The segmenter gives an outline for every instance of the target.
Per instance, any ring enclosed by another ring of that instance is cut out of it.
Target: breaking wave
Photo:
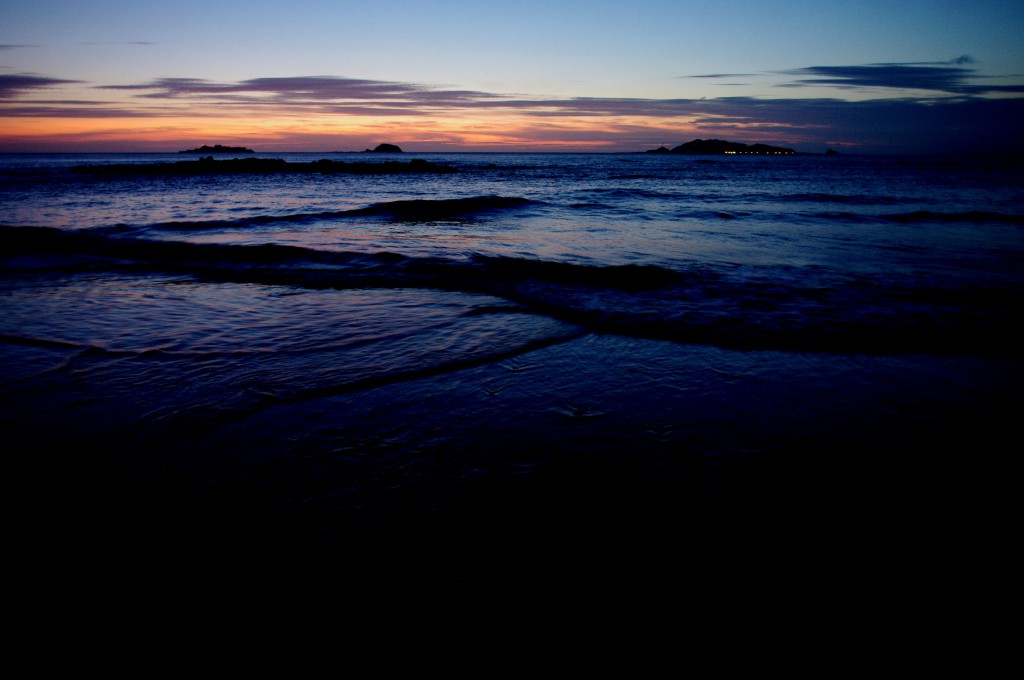
[[[7,257],[6,270],[60,273],[90,271],[175,274],[210,280],[323,289],[414,288],[489,294],[512,302],[511,308],[574,323],[596,332],[738,348],[883,353],[1016,353],[1024,340],[1024,291],[1013,287],[962,289],[936,286],[893,275],[855,275],[825,284],[808,279],[804,284],[770,277],[742,276],[708,266],[679,270],[653,265],[588,265],[509,256],[472,255],[463,259],[407,256],[393,253],[328,252],[286,245],[222,245],[150,240],[90,231],[68,231],[39,227],[0,227]],[[424,203],[431,212],[499,206],[506,202],[476,199],[466,202],[399,202],[373,208],[391,214],[420,214]]]
[[[325,211],[279,215],[258,215],[232,220],[172,221],[150,225],[150,229],[181,231],[198,231],[212,229],[239,228],[273,223],[306,222],[333,220],[361,217],[383,217],[405,222],[430,221],[449,219],[468,219],[490,211],[514,208],[531,203],[528,199],[516,197],[487,196],[434,200],[421,199],[393,201],[375,204],[367,207],[340,211]]]

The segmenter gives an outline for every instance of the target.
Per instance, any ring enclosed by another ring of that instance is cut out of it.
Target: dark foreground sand
[[[155,554],[158,561],[276,563],[331,565],[337,574],[389,583],[491,584],[564,578],[574,582],[629,574],[634,584],[665,578],[680,568],[764,570],[783,565],[790,577],[820,561],[865,569],[929,560],[938,548],[990,555],[1005,526],[1009,445],[1003,439],[1014,431],[1012,401],[1022,373],[1019,363],[966,357],[870,356],[735,351],[609,336],[587,336],[485,365],[329,397],[273,406],[238,420],[110,452],[100,448],[121,433],[97,432],[92,441],[62,442],[60,430],[45,435],[64,449],[50,460],[75,477],[73,495],[54,499],[53,542],[98,563]]]

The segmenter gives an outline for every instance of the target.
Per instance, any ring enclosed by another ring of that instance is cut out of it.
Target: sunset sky
[[[942,151],[1024,152],[1024,0],[777,0],[773,2],[733,0],[518,0],[506,3],[457,0],[271,0],[178,0],[163,3],[120,0],[0,0],[0,151],[174,151],[202,144],[240,144],[262,151],[346,151],[392,142],[409,151],[635,151],[702,138],[777,144],[803,151],[919,152]]]

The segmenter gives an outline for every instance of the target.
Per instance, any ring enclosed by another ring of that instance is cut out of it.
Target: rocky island
[[[218,144],[213,146],[204,145],[194,149],[179,151],[181,153],[221,154],[228,153],[255,153],[255,151],[245,147],[225,146]]]
[[[376,153],[402,153],[402,149],[396,145],[387,143],[383,143],[372,149],[367,149],[363,152]]]
[[[698,154],[708,155],[717,154],[787,155],[795,154],[794,149],[773,146],[759,143],[751,145],[714,139],[708,140],[696,139],[670,149],[663,146],[646,152],[649,153]]]

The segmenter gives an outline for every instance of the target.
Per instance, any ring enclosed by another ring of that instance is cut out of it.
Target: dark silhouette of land
[[[773,146],[759,143],[751,145],[735,142],[714,139],[708,140],[696,139],[670,149],[663,146],[646,152],[651,153],[694,154],[710,155],[715,154],[791,155],[796,153],[793,149]]]
[[[136,164],[80,165],[71,169],[77,173],[98,176],[199,175],[216,174],[340,173],[357,174],[445,173],[456,173],[456,169],[450,166],[434,163],[421,159],[413,159],[407,162],[394,161],[349,163],[324,159],[306,163],[290,163],[282,159],[271,159],[255,158],[215,160],[211,155],[194,161],[182,161],[170,163]]]
[[[204,145],[195,149],[185,150],[178,152],[181,153],[202,153],[213,154],[236,153],[255,153],[255,151],[244,147],[224,146],[218,144],[213,146]]]
[[[387,143],[383,143],[372,149],[366,149],[365,152],[376,153],[402,153],[402,149],[396,145]]]

